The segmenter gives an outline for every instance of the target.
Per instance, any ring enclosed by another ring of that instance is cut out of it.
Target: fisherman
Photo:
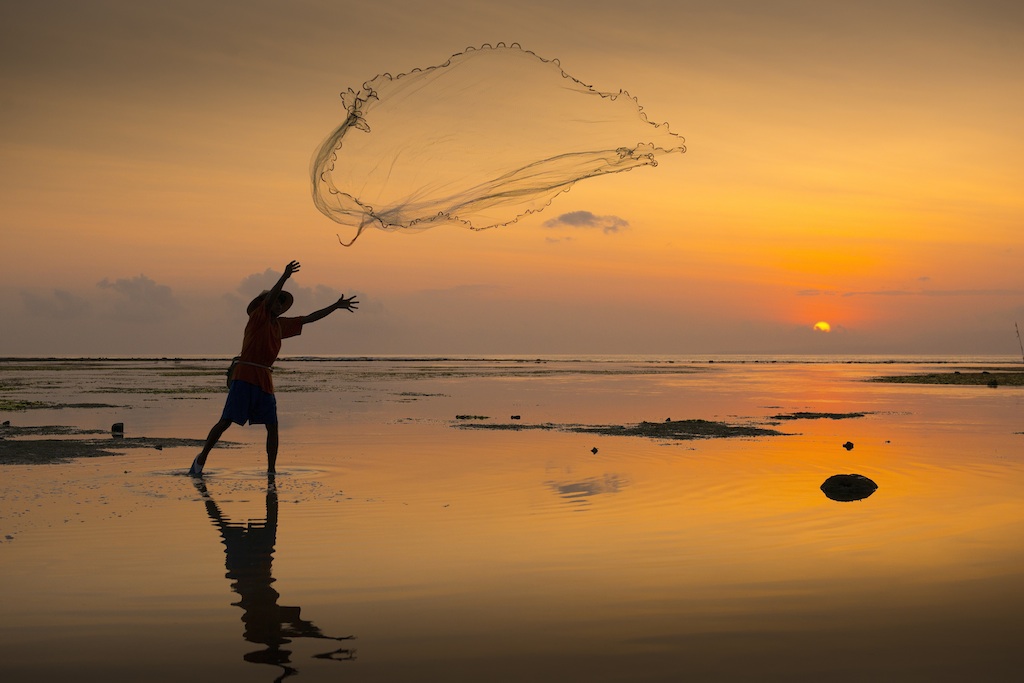
[[[281,317],[293,305],[294,297],[283,289],[285,282],[300,269],[300,263],[292,260],[285,268],[283,274],[272,288],[259,294],[247,307],[249,319],[244,332],[241,353],[234,361],[229,372],[229,391],[221,419],[212,427],[202,450],[195,458],[189,471],[190,475],[201,476],[210,452],[231,424],[264,424],[267,431],[266,445],[268,473],[274,473],[278,451],[278,417],[272,377],[272,366],[279,354],[283,339],[300,335],[304,325],[319,321],[338,309],[355,311],[359,302],[353,297],[341,297],[334,304],[305,316],[293,317]]]

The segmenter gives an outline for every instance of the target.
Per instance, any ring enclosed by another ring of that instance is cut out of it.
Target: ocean
[[[226,358],[0,359],[0,602],[3,681],[274,681],[655,681],[836,680],[948,681],[1015,679],[1024,664],[1019,647],[1024,591],[1024,365],[1015,357],[454,356],[444,357],[283,357],[275,370],[281,437],[277,476],[267,477],[262,426],[230,427],[200,480],[184,474],[224,403]],[[836,474],[861,476],[875,488],[822,489]]]

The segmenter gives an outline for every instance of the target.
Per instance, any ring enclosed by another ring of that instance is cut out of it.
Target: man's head
[[[279,295],[277,301],[272,304],[271,309],[272,315],[277,316],[281,315],[291,307],[294,301],[294,297],[287,291],[282,291]],[[251,301],[247,307],[247,314],[250,315],[255,311],[257,307],[263,304],[267,295],[269,294],[269,290],[265,290]]]

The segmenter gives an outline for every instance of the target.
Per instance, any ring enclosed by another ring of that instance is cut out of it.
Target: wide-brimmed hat
[[[264,290],[251,301],[247,307],[247,314],[251,315],[256,308],[263,303],[265,297],[269,294],[269,290]],[[282,308],[281,313],[283,313],[291,307],[294,301],[293,295],[286,291],[280,291],[279,300],[282,304]]]

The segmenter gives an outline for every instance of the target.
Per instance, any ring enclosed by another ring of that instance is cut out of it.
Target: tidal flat
[[[282,431],[277,476],[267,478],[261,426],[231,427],[200,480],[184,474],[223,403],[225,359],[0,359],[0,439],[0,593],[4,680],[380,681],[707,681],[878,680],[920,681],[1013,680],[1024,665],[1019,615],[1024,608],[1024,388],[1010,384],[875,381],[880,377],[1016,375],[1013,359],[713,359],[673,357],[283,358],[275,374]],[[848,481],[871,480],[865,491],[829,497],[827,481]]]

